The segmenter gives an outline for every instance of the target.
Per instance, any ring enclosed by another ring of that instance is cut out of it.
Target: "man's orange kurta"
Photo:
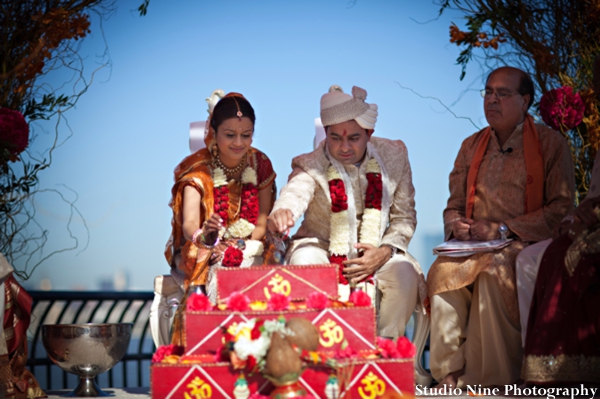
[[[525,214],[525,191],[527,179],[523,145],[522,125],[519,125],[504,145],[503,153],[493,130],[477,176],[473,219],[506,224],[518,238],[507,247],[494,252],[478,254],[468,257],[453,258],[441,256],[434,262],[429,271],[427,281],[429,296],[465,287],[474,282],[480,272],[490,273],[498,282],[511,319],[518,324],[519,316],[518,310],[514,267],[517,254],[530,243],[550,238],[554,227],[572,209],[574,198],[574,167],[570,152],[565,140],[559,133],[541,125],[536,125],[541,145],[545,171],[544,200],[542,208]],[[465,216],[467,177],[481,131],[464,140],[450,175],[450,196],[444,214],[445,234],[446,240],[452,238],[452,222]],[[512,151],[506,152],[509,147]]]

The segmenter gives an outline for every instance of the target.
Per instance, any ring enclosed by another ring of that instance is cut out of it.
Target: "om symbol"
[[[271,292],[276,293],[282,294],[287,297],[291,294],[291,287],[290,282],[286,280],[281,276],[279,274],[275,274],[268,283],[268,285],[273,287],[269,290],[266,286],[264,289],[265,297],[270,300],[271,296]]]
[[[187,386],[190,390],[190,392],[184,392],[184,399],[203,399],[212,397],[212,389],[210,385],[206,383],[201,379],[197,375]]]
[[[374,374],[370,371],[369,374],[364,378],[361,381],[362,386],[358,387],[358,391],[361,398],[366,399],[373,399],[384,394],[386,390],[386,385],[384,381],[380,379]]]
[[[344,334],[343,329],[332,320],[328,319],[318,328],[322,332],[319,340],[320,344],[324,347],[330,347],[334,345],[342,342],[344,338]]]

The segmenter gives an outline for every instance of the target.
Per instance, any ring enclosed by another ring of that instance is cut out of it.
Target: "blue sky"
[[[271,158],[277,175],[279,189],[286,183],[292,156],[313,150],[314,120],[319,114],[319,98],[334,83],[349,92],[353,84],[367,89],[369,101],[379,105],[379,116],[375,135],[403,140],[408,148],[416,194],[418,228],[409,251],[422,260],[432,249],[423,243],[427,235],[442,233],[442,212],[448,196],[448,176],[462,140],[486,124],[478,91],[483,85],[479,70],[472,69],[461,83],[459,66],[454,63],[460,49],[449,43],[449,22],[462,23],[458,15],[445,14],[437,20],[439,7],[428,1],[339,0],[269,1],[224,0],[215,2],[184,0],[176,1],[152,0],[147,15],[141,18],[135,10],[142,0],[117,1],[117,12],[102,25],[112,65],[98,72],[90,89],[82,96],[76,107],[65,114],[74,135],[55,151],[51,168],[40,175],[41,188],[60,189],[68,198],[75,199],[89,229],[89,245],[81,252],[87,238],[81,220],[74,219],[71,230],[80,238],[79,250],[57,254],[41,265],[26,286],[35,288],[43,278],[51,278],[53,289],[98,289],[98,279],[110,279],[116,272],[128,275],[130,289],[151,290],[154,276],[169,272],[162,253],[170,231],[171,212],[168,206],[173,168],[188,153],[189,122],[203,120],[207,116],[205,99],[215,88],[243,93],[252,103],[257,115],[254,144]],[[51,232],[45,253],[74,244],[66,228],[70,210],[52,194],[41,194],[36,201],[38,222]],[[90,36],[82,43],[81,52],[86,56],[86,74],[98,66],[97,57],[104,49],[99,25],[94,22]],[[34,126],[37,137],[30,150],[42,151],[51,138],[55,121]],[[436,100],[422,97],[436,97],[465,120],[451,115]],[[48,76],[49,83],[59,85],[61,76]],[[67,127],[63,121],[60,128],[65,136]]]

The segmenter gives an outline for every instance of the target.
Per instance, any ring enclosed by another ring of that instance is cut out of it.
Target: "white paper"
[[[454,238],[435,247],[433,250],[433,255],[456,256],[467,256],[482,252],[491,252],[506,247],[514,239],[502,240],[502,239],[487,241],[461,241]]]

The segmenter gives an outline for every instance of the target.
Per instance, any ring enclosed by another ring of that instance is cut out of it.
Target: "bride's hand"
[[[202,229],[203,234],[204,238],[204,244],[209,245],[213,245],[217,240],[218,235],[219,231],[222,227],[222,220],[217,213],[213,213],[209,219],[204,222]]]

